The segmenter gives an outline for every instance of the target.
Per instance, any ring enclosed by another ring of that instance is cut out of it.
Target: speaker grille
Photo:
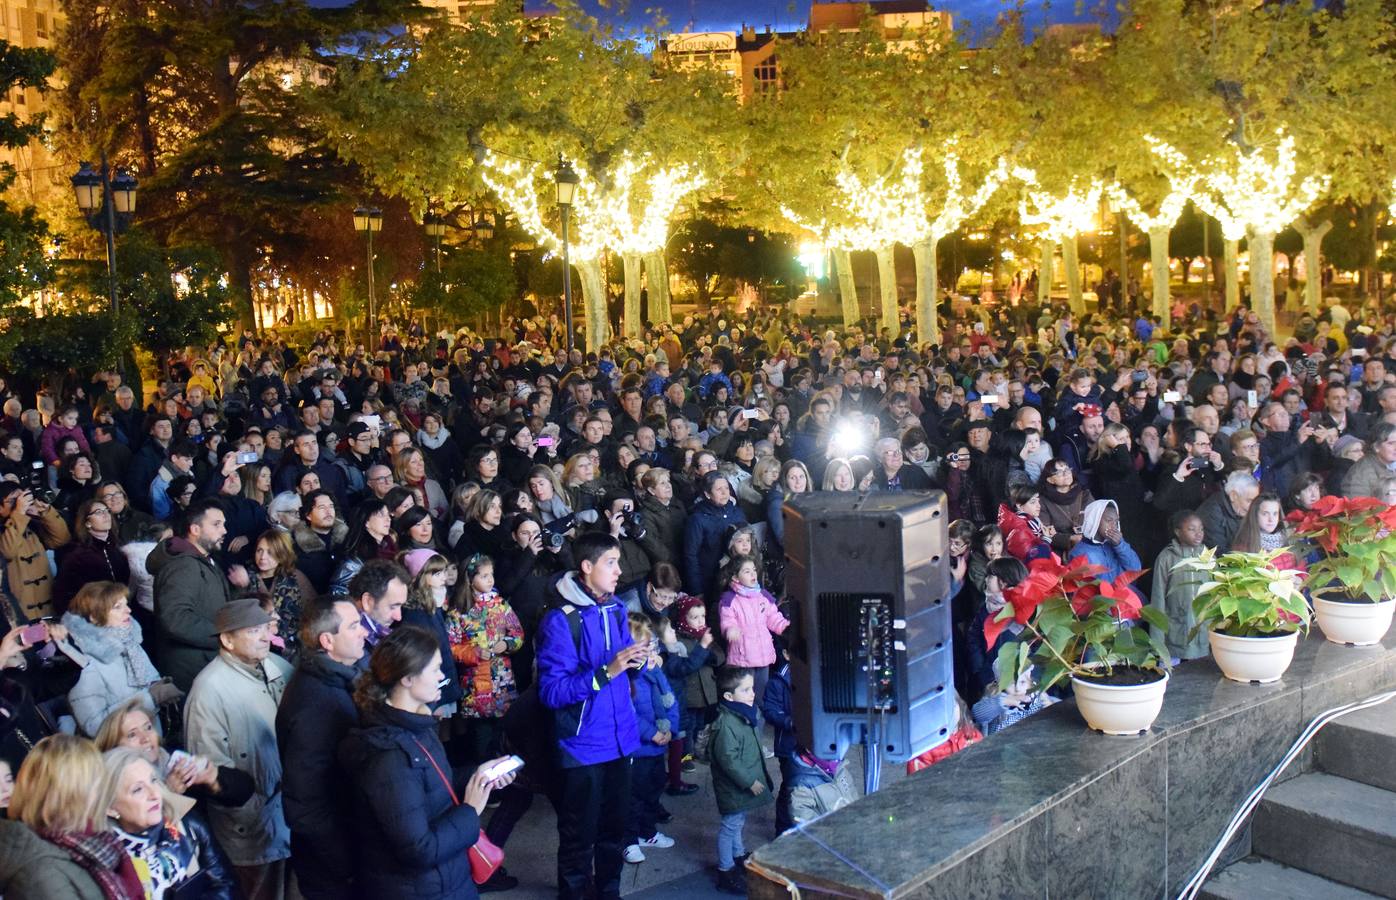
[[[863,609],[867,602],[876,600],[889,615],[893,597],[889,594],[827,592],[817,596],[818,612],[819,645],[822,649],[820,664],[821,693],[823,709],[828,713],[865,713],[868,705],[867,676],[864,670],[863,644],[864,640]]]

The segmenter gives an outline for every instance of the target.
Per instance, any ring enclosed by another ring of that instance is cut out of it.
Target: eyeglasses
[[[108,516],[112,514],[109,509],[105,507],[94,507],[89,510],[88,515],[89,517],[93,516],[104,515]]]

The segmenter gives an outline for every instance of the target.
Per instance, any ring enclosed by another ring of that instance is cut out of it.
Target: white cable
[[[1264,794],[1283,771],[1311,741],[1324,726],[1345,715],[1382,704],[1396,697],[1396,691],[1389,691],[1365,699],[1327,710],[1311,721],[1278,764],[1249,795],[1228,824],[1221,837],[1200,869],[1184,887],[1178,896],[1178,900],[1194,900],[1207,880],[1225,849],[1260,802]]]

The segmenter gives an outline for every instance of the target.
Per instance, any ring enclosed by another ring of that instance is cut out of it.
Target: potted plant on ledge
[[[1206,572],[1209,579],[1199,590],[1193,604],[1196,623],[1193,635],[1206,628],[1213,657],[1226,678],[1245,683],[1266,683],[1278,680],[1290,665],[1301,629],[1306,631],[1311,613],[1298,583],[1303,574],[1295,570],[1277,568],[1273,561],[1285,550],[1255,553],[1233,552],[1219,555],[1210,547],[1200,555],[1177,564]]]
[[[1327,641],[1348,645],[1369,645],[1379,643],[1391,625],[1396,606],[1396,509],[1374,498],[1343,498],[1328,496],[1320,498],[1309,511],[1293,511],[1289,517],[1299,535],[1313,540],[1323,557],[1309,567],[1307,585],[1313,600],[1315,617]]]
[[[1134,735],[1145,733],[1160,713],[1168,678],[1169,657],[1165,648],[1145,627],[1134,627],[1140,619],[1166,631],[1166,616],[1144,605],[1130,584],[1141,573],[1129,571],[1112,582],[1097,580],[1103,569],[1079,559],[1065,564],[1050,558],[1032,562],[1028,579],[1005,592],[1005,605],[998,615],[985,623],[985,636],[991,648],[1010,620],[1024,626],[1019,640],[1006,643],[999,651],[1000,686],[1007,691],[1029,667],[1037,665],[1037,687],[1044,691],[1069,678],[1073,686],[1078,709],[1089,727],[1107,734]]]

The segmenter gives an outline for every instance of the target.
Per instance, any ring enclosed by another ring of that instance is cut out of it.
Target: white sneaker
[[[632,844],[627,847],[624,852],[623,856],[625,863],[636,864],[643,863],[646,858],[639,844]]]
[[[653,837],[646,839],[640,839],[637,845],[631,845],[640,848],[665,849],[672,848],[675,844],[674,839],[660,832],[656,832]]]

